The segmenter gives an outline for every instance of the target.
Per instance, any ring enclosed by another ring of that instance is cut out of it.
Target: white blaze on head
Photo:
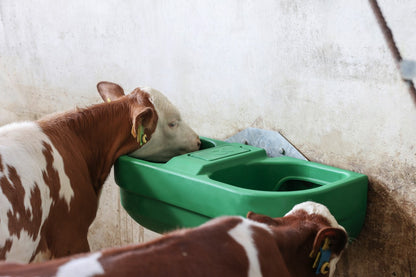
[[[295,205],[292,209],[292,210],[288,212],[285,216],[290,215],[296,212],[297,211],[302,210],[311,215],[311,214],[315,214],[320,215],[328,220],[329,223],[331,227],[340,228],[346,230],[340,225],[339,225],[335,218],[330,212],[327,207],[321,204],[315,202],[309,201]]]
[[[148,143],[139,149],[129,154],[132,156],[156,162],[165,162],[175,156],[198,150],[200,145],[200,141],[197,135],[186,123],[182,121],[180,113],[178,110],[163,94],[156,90],[151,88],[146,87],[140,89],[151,95],[150,99],[155,107],[158,117],[157,127]]]

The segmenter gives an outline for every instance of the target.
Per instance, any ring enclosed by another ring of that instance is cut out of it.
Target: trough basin
[[[364,223],[367,198],[367,176],[358,173],[313,162],[287,157],[268,158],[264,149],[237,143],[230,143],[201,137],[201,150],[175,157],[165,163],[154,163],[127,156],[120,157],[115,163],[115,180],[120,188],[121,202],[123,207],[133,219],[146,228],[161,233],[179,228],[197,226],[213,218],[224,215],[239,215],[244,216],[250,211],[274,217],[284,216],[296,204],[310,200],[326,205],[337,220],[347,231],[351,238],[357,237]]]

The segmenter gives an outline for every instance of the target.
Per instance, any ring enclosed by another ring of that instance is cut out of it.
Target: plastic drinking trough
[[[165,163],[154,163],[127,156],[120,157],[115,164],[115,179],[120,188],[122,206],[135,221],[147,228],[160,233],[183,227],[192,227],[197,226],[215,217],[226,215],[239,215],[244,216],[250,211],[274,217],[284,216],[296,204],[310,200],[326,205],[337,220],[347,231],[350,237],[355,238],[362,228],[366,211],[368,179],[365,175],[321,164],[288,157],[268,158],[264,149],[237,143],[230,143],[207,138],[201,138],[201,150],[175,157]]]

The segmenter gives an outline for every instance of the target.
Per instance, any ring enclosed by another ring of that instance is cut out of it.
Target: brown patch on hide
[[[61,186],[59,174],[57,170],[53,167],[54,159],[52,153],[53,151],[51,145],[45,142],[43,142],[43,146],[44,148],[42,152],[45,158],[46,162],[46,170],[42,172],[44,183],[49,187],[50,191],[50,196],[53,200],[57,201],[59,198],[59,193]]]
[[[70,208],[65,200],[60,198],[59,193],[62,185],[60,181],[60,177],[58,171],[54,167],[54,163],[53,150],[51,145],[45,141],[42,143],[43,147],[42,152],[45,158],[46,164],[45,170],[42,171],[42,175],[44,182],[49,188],[49,193],[52,200],[48,217],[45,220],[44,225],[41,231],[41,239],[36,250],[31,259],[31,262],[38,253],[42,252],[46,253],[50,253],[51,258],[56,256],[56,251],[51,251],[50,247],[54,248],[54,240],[64,236],[61,234],[70,233],[74,233],[77,232],[68,227],[62,229],[61,232],[53,237],[49,235],[50,226],[56,227],[56,225],[59,225],[62,218],[68,218],[68,211]],[[70,234],[67,235],[70,241]],[[71,252],[66,253],[71,255]]]
[[[6,255],[7,252],[10,251],[12,245],[12,241],[9,239],[5,241],[5,245],[2,247],[0,247],[0,260],[1,260],[5,259]]]
[[[2,156],[0,154],[0,172],[3,172],[4,168],[3,170]]]
[[[15,167],[7,165],[8,172],[8,176],[3,176],[0,180],[0,185],[4,194],[11,204],[13,208],[7,212],[8,222],[8,228],[11,235],[15,235],[19,240],[22,231],[26,231],[31,238],[35,241],[39,235],[42,222],[42,217],[43,213],[42,208],[42,199],[41,192],[39,188],[39,184],[34,183],[30,191],[30,208],[26,208],[24,204],[25,197],[28,192],[23,186],[21,178]],[[43,142],[43,153],[46,163],[46,168],[42,172],[44,182],[50,188],[50,196],[55,203],[58,200],[60,187],[59,174],[53,167],[54,160],[52,154],[52,148],[50,144]],[[39,243],[44,247],[38,247],[34,252],[32,258],[40,251],[45,250],[46,246],[44,243]],[[11,247],[11,242],[8,250],[2,250],[6,253]]]
[[[43,148],[42,152],[45,158],[46,164],[45,170],[42,171],[42,175],[44,182],[49,188],[49,195],[51,199],[50,210],[48,216],[45,220],[44,225],[48,225],[45,223],[49,222],[49,218],[51,213],[54,209],[58,202],[65,202],[59,198],[59,192],[61,185],[58,171],[53,167],[54,159],[52,154],[53,152],[52,146],[48,142],[42,141]],[[43,230],[39,230],[41,234],[41,238],[37,247],[30,260],[32,262],[36,255],[41,252],[50,252],[47,241],[53,239],[45,237],[44,228],[41,229]],[[39,204],[41,206],[41,198]],[[61,214],[62,217],[66,214]],[[52,252],[50,257],[53,257]]]
[[[11,235],[16,235],[18,239],[23,230],[27,231],[29,236],[31,236],[34,240],[37,238],[42,216],[40,191],[36,183],[34,185],[30,193],[30,202],[32,211],[24,206],[24,199],[26,192],[22,184],[21,179],[15,168],[11,166],[7,166],[8,170],[8,179],[4,175],[0,180],[0,185],[4,194],[12,205],[13,209],[7,212],[8,220],[8,228]]]
[[[8,239],[4,241],[6,242],[5,243],[4,246],[0,247],[0,260],[1,260],[5,259],[6,253],[10,250],[12,245],[12,241]],[[0,173],[3,173],[4,167],[3,169],[2,157],[0,154]],[[3,189],[1,185],[2,179],[3,181],[4,175],[1,179],[0,177],[0,187],[1,187],[3,191]],[[0,219],[0,224],[3,224],[1,218]]]

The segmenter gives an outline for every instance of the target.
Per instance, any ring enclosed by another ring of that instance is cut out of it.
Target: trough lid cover
[[[193,153],[189,154],[189,156],[201,159],[208,161],[212,161],[232,156],[250,151],[249,149],[245,149],[241,147],[239,147],[228,145],[223,145],[225,146],[221,146],[210,148]]]

